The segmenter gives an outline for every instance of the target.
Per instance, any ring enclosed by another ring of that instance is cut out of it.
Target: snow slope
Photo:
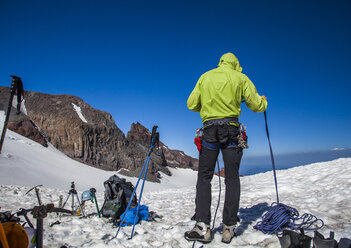
[[[69,189],[72,181],[74,181],[77,189],[83,191],[95,187],[99,193],[103,191],[103,182],[113,175],[118,173],[115,171],[105,171],[91,167],[71,159],[55,148],[50,143],[48,149],[37,143],[10,130],[7,130],[2,153],[0,156],[0,184],[32,186],[42,184],[47,187],[62,189]],[[183,170],[180,172],[176,169],[170,168],[174,178],[178,178],[183,180],[172,180],[165,178],[161,184],[148,182],[144,189],[147,191],[162,188],[170,188],[189,186],[193,186],[195,172],[191,170]],[[2,130],[4,119],[4,111],[0,111],[0,130]],[[130,178],[123,176],[135,184],[138,178]]]
[[[153,222],[143,222],[135,227],[136,234],[132,240],[127,240],[131,232],[131,227],[123,227],[117,238],[113,238],[117,230],[106,218],[98,218],[95,214],[85,218],[73,216],[57,216],[51,213],[44,221],[45,232],[44,241],[44,247],[59,247],[63,245],[71,247],[192,247],[192,242],[188,242],[183,238],[184,232],[193,227],[194,223],[190,218],[194,212],[194,203],[196,176],[196,172],[185,169],[172,169],[173,177],[163,176],[161,184],[146,182],[142,202],[162,217]],[[71,181],[75,181],[79,193],[92,187],[97,188],[97,197],[100,208],[103,202],[103,181],[116,172],[103,171],[84,165],[69,158],[53,147],[45,148],[36,143],[8,130],[2,153],[0,157],[0,201],[1,211],[9,210],[14,212],[22,208],[30,208],[37,204],[34,192],[25,195],[28,189],[37,184],[43,184],[40,190],[42,200],[44,204],[53,202],[57,206],[60,194],[66,199]],[[332,161],[307,165],[277,172],[280,201],[285,204],[296,208],[301,213],[311,213],[324,220],[325,226],[320,232],[329,237],[329,231],[335,231],[336,241],[343,237],[351,238],[351,158],[344,158]],[[217,232],[213,241],[203,247],[280,247],[278,239],[275,235],[266,235],[253,229],[253,225],[258,221],[271,203],[275,201],[275,191],[272,172],[268,172],[241,178],[241,198],[239,214],[242,221],[236,230],[238,236],[228,245],[221,243],[221,235]],[[215,176],[212,183],[212,215],[214,213],[218,198],[218,177]],[[216,220],[216,228],[220,227],[223,206],[224,192],[224,183],[222,179],[222,200]],[[86,214],[97,213],[93,203],[87,202]],[[50,224],[60,219],[61,224],[50,227]],[[135,184],[136,178],[127,178],[131,181]],[[195,247],[199,247],[203,244],[196,243]],[[314,233],[308,232],[309,237]],[[1,127],[3,121],[0,117]]]

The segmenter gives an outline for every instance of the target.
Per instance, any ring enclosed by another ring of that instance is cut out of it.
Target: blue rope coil
[[[261,231],[266,234],[270,234],[279,233],[285,228],[289,228],[292,230],[298,230],[301,228],[308,231],[312,231],[317,230],[323,227],[324,223],[322,220],[311,214],[306,213],[299,217],[299,213],[296,209],[283,204],[274,202],[271,206],[269,210],[262,216],[262,221],[257,222],[257,223],[253,228]],[[312,225],[316,225],[318,227],[313,228],[312,229]],[[321,223],[319,226],[317,225],[319,221]]]

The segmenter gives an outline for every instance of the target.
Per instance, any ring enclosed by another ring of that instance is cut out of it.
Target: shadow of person
[[[262,217],[263,213],[269,210],[270,206],[269,207],[268,203],[264,202],[265,203],[260,203],[253,206],[249,208],[240,208],[239,211],[240,224],[235,230],[236,235],[238,236],[242,235],[249,225],[255,222]]]

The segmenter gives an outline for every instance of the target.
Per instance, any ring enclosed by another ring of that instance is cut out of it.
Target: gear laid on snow
[[[123,219],[123,223],[121,224],[122,228],[123,226],[134,225],[138,223],[142,220],[147,221],[149,217],[149,209],[147,206],[143,205],[142,204],[139,208],[139,211],[136,210],[138,210],[137,207],[129,209],[126,211],[121,215],[121,219]]]
[[[329,238],[324,238],[324,236],[320,233],[317,231],[315,231],[314,234],[313,243],[313,247],[316,248],[336,248],[338,247],[338,243],[334,238],[334,232],[330,232],[330,234]]]
[[[276,192],[277,202],[272,204],[270,209],[262,216],[262,220],[256,223],[255,227],[253,228],[269,234],[278,233],[282,232],[284,228],[289,228],[292,230],[297,230],[303,228],[306,230],[318,230],[324,226],[324,222],[316,217],[310,214],[304,214],[300,216],[298,212],[295,208],[290,207],[279,202],[278,186],[277,181],[276,170],[272,148],[270,140],[268,127],[267,120],[267,115],[265,110],[264,114],[265,120],[266,132],[270,150],[270,156],[271,156],[273,172]],[[313,229],[312,225],[317,225]],[[318,222],[320,224],[318,227]]]
[[[8,211],[4,213],[0,213],[1,220],[0,229],[0,248],[13,248],[32,248],[36,247],[39,248],[43,248],[43,235],[44,229],[43,220],[47,217],[48,213],[56,212],[57,213],[68,213],[72,214],[72,212],[68,210],[54,207],[54,204],[49,204],[45,205],[41,205],[37,206],[31,209],[25,209],[21,208],[16,214],[18,216],[24,216],[27,222],[22,225],[19,224],[20,218],[16,217]],[[36,228],[35,228],[26,214],[31,213],[36,220]],[[26,223],[30,226],[28,227],[24,227]]]
[[[85,213],[78,196],[77,192],[75,188],[75,183],[73,182],[71,182],[71,188],[68,193],[67,197],[62,207],[63,208],[64,208],[66,204],[69,199],[70,195],[71,197],[71,204],[72,214],[80,215],[78,214],[82,213],[85,218]],[[76,198],[78,205],[77,207],[75,206],[74,199]]]
[[[153,126],[152,131],[150,143],[150,148],[138,179],[135,187],[131,196],[128,204],[125,211],[127,213],[130,208],[131,204],[136,193],[136,190],[139,184],[141,178],[143,175],[143,180],[142,187],[141,187],[139,199],[134,216],[133,226],[131,236],[131,240],[133,237],[135,225],[137,221],[135,220],[139,217],[140,205],[141,200],[145,183],[146,179],[147,172],[150,160],[151,155],[155,148],[158,149],[159,145],[159,134],[157,131],[158,126],[154,125],[156,126]],[[121,219],[118,229],[116,233],[115,238],[116,238],[123,224],[126,217],[126,214]]]
[[[284,230],[282,236],[278,237],[282,248],[310,248],[312,238],[309,237],[304,234],[304,230],[302,229],[300,229],[300,233],[295,232],[290,230]]]
[[[97,210],[98,217],[100,218],[100,212],[96,198],[95,192],[96,194],[96,189],[94,188],[90,188],[90,189],[83,192],[81,198],[81,205],[84,210],[85,208],[85,204],[87,201],[91,201],[93,204],[95,201],[95,205]],[[78,215],[80,215],[81,210],[79,208],[78,212]]]
[[[105,192],[105,199],[103,205],[101,209],[101,213],[103,217],[110,218],[114,221],[117,221],[123,213],[127,208],[128,203],[132,198],[131,207],[137,207],[137,197],[135,193],[133,197],[132,195],[134,190],[134,187],[132,183],[127,181],[123,178],[120,178],[116,175],[114,175],[104,182]]]
[[[15,222],[7,222],[0,225],[3,227],[6,238],[8,245],[9,248],[27,248],[29,245],[29,239],[27,234],[24,228],[19,224]],[[5,241],[4,244],[6,244]]]

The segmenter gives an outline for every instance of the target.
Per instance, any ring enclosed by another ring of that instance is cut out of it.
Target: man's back
[[[241,73],[242,69],[237,58],[232,53],[227,53],[222,56],[217,68],[209,71],[202,75],[198,81],[193,91],[189,97],[187,104],[189,109],[195,111],[199,112],[203,122],[213,119],[220,119],[230,117],[239,117],[241,112],[240,104],[243,98],[245,98],[247,106],[255,112],[263,112],[267,106],[267,102],[259,96],[254,85],[245,74]]]

